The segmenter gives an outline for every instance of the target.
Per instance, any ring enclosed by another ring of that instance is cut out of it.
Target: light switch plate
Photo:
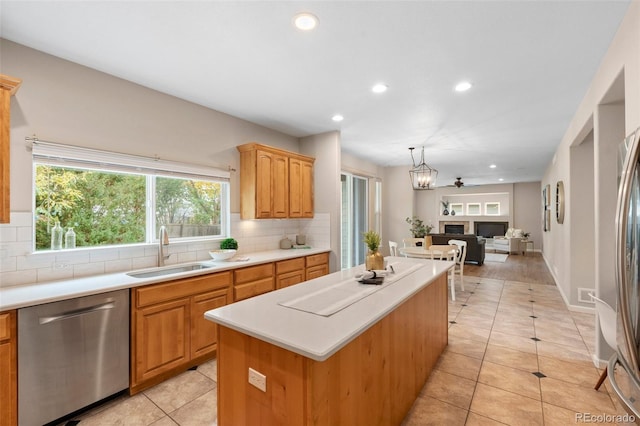
[[[249,383],[264,392],[266,392],[266,376],[263,374],[249,367],[248,374],[248,379]]]

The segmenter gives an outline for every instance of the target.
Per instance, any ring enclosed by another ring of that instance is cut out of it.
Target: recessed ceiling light
[[[488,167],[493,168],[491,169],[498,167],[494,164],[492,164]]]
[[[293,17],[293,22],[296,28],[305,31],[309,31],[313,29],[317,26],[318,22],[318,18],[314,15],[310,13],[306,12],[301,13],[297,14]]]
[[[505,180],[502,178],[497,179],[501,182]]]
[[[375,84],[372,88],[372,91],[375,93],[382,93],[386,91],[387,91],[388,87],[387,85],[382,83],[377,83],[379,84]]]
[[[459,92],[463,92],[469,90],[472,86],[472,84],[470,82],[466,81],[462,81],[455,86],[455,91]]]
[[[336,122],[340,122],[343,121],[344,117],[342,115],[338,114],[337,114],[332,117],[332,120]]]

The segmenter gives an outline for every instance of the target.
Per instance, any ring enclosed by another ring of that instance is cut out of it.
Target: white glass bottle
[[[76,247],[76,235],[72,227],[69,227],[68,230],[65,235],[65,248],[68,249],[72,249]]]
[[[51,249],[54,250],[61,250],[62,248],[63,233],[63,229],[60,225],[59,221],[56,221],[55,225],[54,226],[51,230]]]

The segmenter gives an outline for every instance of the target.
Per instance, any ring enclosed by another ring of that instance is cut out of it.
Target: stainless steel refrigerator
[[[624,408],[635,417],[636,422],[640,421],[640,283],[639,279],[640,227],[640,127],[620,144],[619,153],[619,184],[616,221],[616,258],[617,316],[616,351],[609,361],[607,369],[610,382]]]

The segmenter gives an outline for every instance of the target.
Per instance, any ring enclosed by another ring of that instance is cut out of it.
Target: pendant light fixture
[[[425,163],[424,156],[424,147],[422,147],[420,162],[416,164],[413,153],[414,147],[409,148],[411,154],[413,166],[409,173],[412,184],[413,190],[430,190],[435,188],[436,180],[438,172],[437,170],[432,168]]]

